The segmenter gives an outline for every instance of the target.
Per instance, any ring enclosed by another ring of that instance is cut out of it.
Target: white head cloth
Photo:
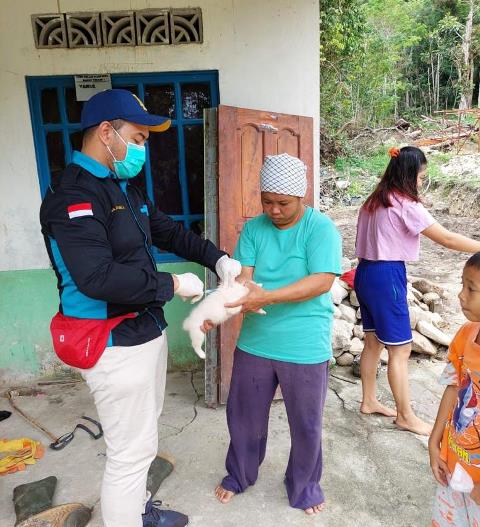
[[[307,168],[305,164],[299,159],[288,154],[284,153],[285,154],[267,156],[260,172],[260,188],[262,192],[268,192],[285,195],[301,197],[305,197],[307,186],[307,180],[306,176]]]

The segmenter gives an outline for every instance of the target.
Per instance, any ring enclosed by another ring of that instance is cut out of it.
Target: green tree
[[[444,108],[456,107],[460,104],[469,108],[480,73],[480,68],[474,69],[480,58],[480,7],[477,0],[342,0],[338,1],[321,0],[320,11],[321,108],[323,125],[333,132],[344,130],[346,122],[361,126],[376,126],[388,123],[400,116],[432,112]]]

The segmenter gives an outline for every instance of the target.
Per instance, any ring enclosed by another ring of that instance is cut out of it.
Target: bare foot
[[[367,415],[376,414],[380,414],[389,417],[397,417],[397,413],[395,409],[390,408],[382,404],[378,401],[375,401],[371,403],[366,403],[362,402],[360,408],[360,412]]]
[[[323,504],[316,505],[312,507],[307,508],[304,512],[308,515],[314,515],[324,510],[325,506],[325,503],[321,503]]]
[[[424,421],[418,417],[413,414],[406,418],[398,417],[394,422],[398,428],[415,433],[420,435],[427,436],[431,434],[432,429],[432,425]]]
[[[232,498],[235,494],[234,492],[226,490],[220,485],[218,485],[215,490],[215,495],[220,502],[224,504],[228,503]]]

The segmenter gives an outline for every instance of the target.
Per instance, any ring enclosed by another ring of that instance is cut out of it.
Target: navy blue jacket
[[[55,185],[51,185],[41,205],[40,220],[47,251],[57,276],[60,299],[60,312],[67,316],[82,318],[104,319],[133,312],[140,313],[135,319],[126,319],[112,331],[108,345],[131,346],[142,344],[159,336],[167,326],[163,311],[163,305],[174,297],[172,274],[158,271],[152,253],[152,245],[215,270],[215,264],[225,253],[217,249],[210,241],[202,239],[157,209],[137,187],[117,179],[108,168],[82,153],[74,151],[72,164],[68,165]]]

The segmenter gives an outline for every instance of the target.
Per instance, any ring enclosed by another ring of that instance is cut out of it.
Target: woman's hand
[[[215,324],[210,320],[205,320],[202,326],[201,327],[202,332],[206,333],[215,327]]]
[[[235,302],[225,304],[226,308],[242,307],[241,311],[242,313],[251,312],[257,312],[270,303],[269,292],[256,284],[252,282],[246,282],[244,285],[249,289],[249,293]]]
[[[443,486],[448,486],[448,481],[447,476],[450,477],[450,473],[447,465],[445,461],[441,459],[440,453],[440,449],[439,445],[435,445],[429,444],[430,465],[434,476],[437,481]],[[480,497],[480,489],[479,491],[479,499]]]

